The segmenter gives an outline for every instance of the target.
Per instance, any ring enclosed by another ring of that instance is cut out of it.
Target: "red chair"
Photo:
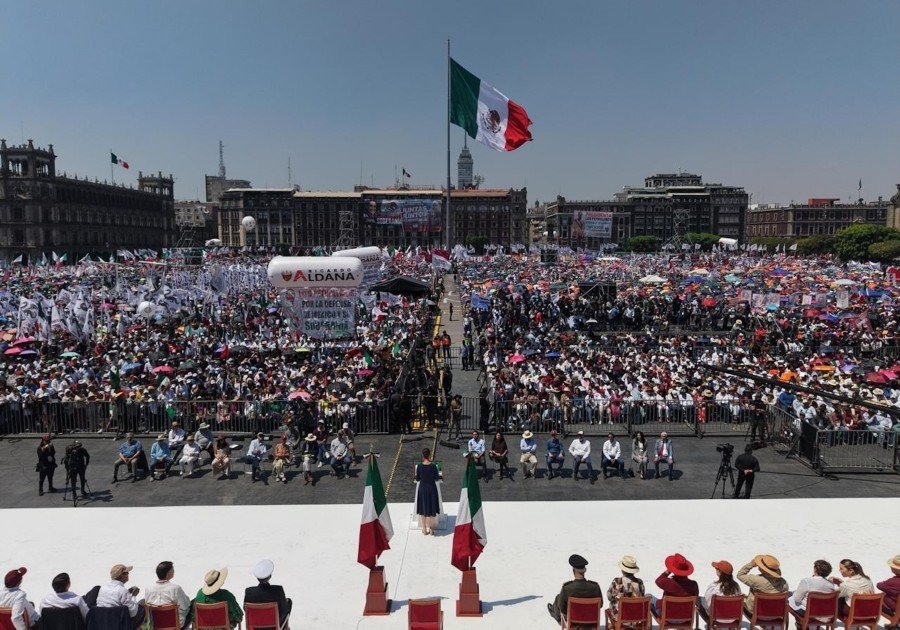
[[[788,593],[771,594],[763,593],[756,593],[754,600],[754,607],[752,611],[744,610],[744,614],[750,622],[751,628],[762,626],[766,628],[780,628],[787,630],[788,620]]]
[[[562,629],[566,630],[577,628],[595,628],[599,630],[601,622],[601,611],[603,602],[602,597],[590,598],[568,597],[567,612],[561,616]]]
[[[614,615],[612,609],[605,609],[607,630],[621,630],[625,627],[629,630],[651,630],[652,624],[650,610],[651,597],[621,597],[618,602],[618,614]]]
[[[691,596],[686,597],[664,596],[661,601],[659,615],[651,609],[653,616],[656,620],[660,630],[674,629],[681,630],[693,630],[697,625],[696,598]]]
[[[194,630],[232,630],[228,612],[228,606],[227,602],[206,603],[200,603],[194,602]]]
[[[150,626],[151,630],[181,630],[182,625],[179,616],[178,608],[176,604],[159,605],[151,605],[147,604],[147,612],[150,622]]]
[[[709,617],[706,623],[707,630],[728,628],[737,629],[741,628],[743,605],[745,597],[743,595],[731,596],[723,596],[715,594],[711,597]]]
[[[288,618],[286,618],[284,624],[280,623],[278,604],[274,602],[267,603],[246,603],[244,607],[246,626],[246,630],[260,630],[278,628],[279,630],[288,626]]]
[[[875,630],[882,615],[882,606],[884,593],[876,594],[856,594],[852,595],[848,615],[840,617],[846,630],[851,630],[856,627],[869,627]]]
[[[792,609],[788,612],[796,619],[799,630],[807,630],[808,625],[822,626],[828,630],[833,630],[838,620],[838,609],[839,591],[834,591],[830,593],[812,592],[807,595],[805,611],[803,615]]]
[[[443,630],[443,613],[441,610],[441,600],[438,598],[429,599],[409,600],[408,605],[408,630]]]
[[[12,608],[0,608],[0,630],[17,630],[13,622],[12,615]],[[27,612],[23,611],[23,620],[26,627],[30,627]]]

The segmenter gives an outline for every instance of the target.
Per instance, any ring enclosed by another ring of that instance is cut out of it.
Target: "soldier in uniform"
[[[602,609],[602,589],[598,583],[585,579],[587,560],[578,554],[570,555],[568,561],[573,571],[574,579],[564,583],[553,604],[547,604],[547,609],[556,621],[562,623],[562,618],[567,613],[569,597],[594,598],[600,598],[600,605]]]

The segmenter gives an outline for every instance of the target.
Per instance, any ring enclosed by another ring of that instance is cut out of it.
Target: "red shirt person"
[[[663,592],[663,596],[686,597],[690,596],[697,597],[699,593],[698,583],[688,577],[694,572],[693,564],[680,554],[669,555],[665,560],[666,570],[657,577],[655,583]],[[654,610],[659,613],[660,605],[658,601],[653,601]]]

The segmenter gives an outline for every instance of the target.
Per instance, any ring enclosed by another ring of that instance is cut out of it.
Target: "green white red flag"
[[[463,128],[470,137],[498,151],[511,151],[533,139],[528,128],[532,123],[525,109],[473,74],[451,59],[450,64],[450,122]]]
[[[123,159],[118,157],[117,155],[111,152],[111,163],[121,166],[126,169],[130,169],[129,163]]]
[[[358,562],[371,569],[375,567],[379,556],[384,550],[389,549],[389,541],[393,535],[393,530],[382,481],[377,463],[377,457],[373,454],[369,454],[368,459],[366,482],[359,538],[358,557]]]
[[[472,459],[468,457],[468,463],[464,474],[453,540],[451,564],[463,572],[473,567],[487,542],[486,532],[479,486],[477,469]]]

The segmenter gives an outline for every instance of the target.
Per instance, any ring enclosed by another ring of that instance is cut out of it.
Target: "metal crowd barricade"
[[[817,429],[816,450],[816,462],[822,474],[839,471],[874,472],[890,471],[899,472],[897,454],[897,445],[896,434],[891,431],[857,430],[827,430]]]

